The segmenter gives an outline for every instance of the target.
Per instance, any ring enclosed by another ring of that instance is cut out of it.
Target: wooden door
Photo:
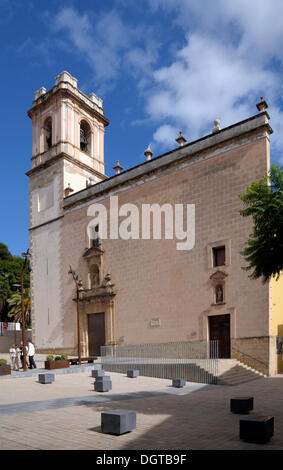
[[[101,355],[100,351],[100,347],[105,345],[105,316],[104,312],[102,313],[92,314],[88,315],[88,331],[89,353],[90,356],[99,356]]]
[[[218,358],[231,358],[231,353],[230,348],[231,350],[230,339],[230,317],[229,313],[224,315],[209,316],[209,322],[210,340],[218,340]]]

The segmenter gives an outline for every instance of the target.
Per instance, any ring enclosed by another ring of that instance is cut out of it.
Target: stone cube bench
[[[177,379],[172,379],[172,387],[179,388],[181,388],[185,386],[186,384],[186,379],[180,378],[175,378]]]
[[[235,397],[230,399],[230,410],[232,413],[239,414],[247,414],[250,412],[249,411],[253,410],[254,401],[253,397]]]
[[[131,378],[135,378],[139,376],[139,370],[127,370],[127,377]]]
[[[105,371],[101,369],[96,369],[92,370],[92,377],[94,378],[101,377],[105,375]]]
[[[270,416],[250,416],[240,420],[240,439],[246,442],[252,443],[263,444],[267,443],[274,434],[274,417]]]
[[[110,376],[99,376],[101,377],[96,377],[96,379],[94,383],[94,390],[98,392],[106,392],[112,389],[112,384]]]
[[[113,410],[109,412],[105,412],[101,413],[101,427],[102,433],[107,433],[111,434],[120,435],[131,431],[136,429],[136,412],[134,411],[123,410],[117,409],[119,410]]]
[[[55,381],[55,374],[49,373],[45,373],[47,374],[40,374],[38,375],[38,379],[39,383],[44,384],[50,384]]]

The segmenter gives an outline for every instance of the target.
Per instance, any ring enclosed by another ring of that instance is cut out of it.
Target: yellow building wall
[[[277,281],[274,277],[271,281],[271,316],[270,331],[270,335],[275,336],[281,336],[283,339],[283,273]],[[283,372],[283,353],[277,355],[277,370],[279,374]]]

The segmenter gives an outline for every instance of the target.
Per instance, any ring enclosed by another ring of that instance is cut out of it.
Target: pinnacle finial
[[[220,121],[219,119],[215,119],[214,122],[214,126],[215,126],[212,131],[214,133],[219,132],[221,130],[220,125]]]
[[[265,111],[268,107],[268,105],[266,101],[265,101],[263,96],[262,95],[260,102],[259,101],[256,105],[259,112],[261,112]]]
[[[116,172],[116,174],[118,174],[122,171],[120,170],[123,170],[123,168],[120,164],[118,159],[116,162],[116,164],[113,168]]]
[[[149,144],[147,148],[144,153],[144,154],[147,158],[147,161],[150,161],[152,157],[153,153],[150,147],[150,146]]]
[[[179,146],[183,146],[187,141],[183,135],[183,132],[181,131],[179,131],[179,137],[175,139],[176,141],[179,145]]]

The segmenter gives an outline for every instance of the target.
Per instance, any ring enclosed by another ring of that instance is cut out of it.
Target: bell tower
[[[92,93],[88,96],[77,88],[77,79],[65,71],[55,77],[55,85],[48,92],[43,86],[35,92],[33,105],[28,114],[32,121],[32,146],[31,169],[26,173],[29,178],[30,220],[30,247],[32,255],[31,301],[33,328],[33,339],[38,349],[57,348],[63,347],[63,314],[61,310],[61,237],[64,214],[63,207],[63,199],[73,193],[85,189],[88,185],[97,183],[105,179],[104,150],[104,131],[109,122],[104,115],[102,100]],[[51,324],[58,324],[57,332],[48,330]],[[39,345],[37,338],[41,339]]]
[[[105,179],[104,162],[104,129],[109,123],[104,114],[102,100],[92,93],[88,96],[77,88],[77,80],[65,71],[55,78],[55,85],[49,92],[43,87],[36,91],[33,106],[27,113],[32,120],[33,133],[32,146],[32,168],[27,174],[31,176],[56,163],[60,160],[64,162],[64,178],[63,183],[64,189],[71,187],[74,191],[83,190],[90,179],[94,183]]]

